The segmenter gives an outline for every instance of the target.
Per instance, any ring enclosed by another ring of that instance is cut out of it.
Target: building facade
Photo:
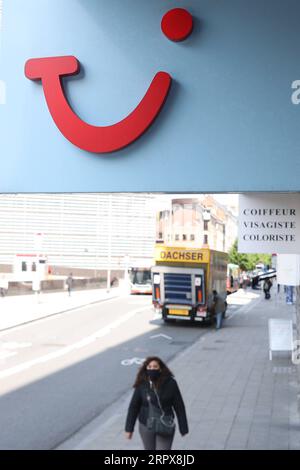
[[[16,256],[21,254],[28,255],[38,253],[47,256],[49,266],[54,274],[64,274],[72,270],[76,273],[86,275],[96,275],[101,271],[109,269],[120,271],[142,259],[152,260],[155,241],[155,214],[153,207],[154,196],[145,194],[18,194],[16,195],[0,195],[0,270],[9,272],[12,268]]]
[[[232,246],[237,236],[237,218],[231,210],[221,204],[209,195],[199,195],[199,197],[170,199],[169,206],[165,205],[165,207],[157,213],[157,225],[156,238],[158,243],[164,243],[173,245],[190,246],[208,246],[212,249],[228,252]]]

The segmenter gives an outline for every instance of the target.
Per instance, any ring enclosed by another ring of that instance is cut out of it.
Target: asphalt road
[[[56,447],[101,413],[130,390],[141,360],[150,355],[158,355],[167,362],[206,333],[208,328],[198,324],[191,325],[184,322],[173,325],[164,325],[160,319],[155,319],[149,296],[132,296],[123,298],[113,299],[32,323],[0,334],[0,414],[1,418],[0,449],[52,449]]]

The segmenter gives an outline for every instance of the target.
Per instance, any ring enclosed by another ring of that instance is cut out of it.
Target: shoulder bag
[[[151,397],[149,393],[147,396],[149,407],[149,415],[147,420],[147,424],[146,426],[148,430],[160,435],[165,436],[172,436],[175,431],[175,424],[173,416],[166,415],[163,409],[157,392],[153,385],[153,390],[157,400],[159,407],[159,409],[151,403]]]

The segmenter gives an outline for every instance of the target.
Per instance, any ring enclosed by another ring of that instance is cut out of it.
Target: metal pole
[[[300,286],[296,286],[296,300],[295,304],[296,322],[296,340],[300,340]],[[298,413],[300,413],[300,366],[296,364],[297,369],[298,381],[297,399],[298,407]]]
[[[111,278],[111,250],[112,242],[111,237],[112,239],[112,196],[110,193],[109,198],[109,205],[108,212],[109,210],[108,219],[108,260],[107,279],[107,292],[111,291],[110,290]]]

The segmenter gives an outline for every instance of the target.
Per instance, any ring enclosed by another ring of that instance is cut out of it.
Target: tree
[[[248,261],[247,256],[246,254],[238,253],[238,241],[236,240],[233,245],[229,252],[229,261],[230,263],[238,265],[242,270],[248,270]]]
[[[262,263],[265,265],[271,265],[271,255],[265,254],[256,254],[238,253],[238,240],[235,240],[233,245],[229,252],[229,262],[235,264],[239,265],[242,270],[249,271],[253,270],[258,263]]]

